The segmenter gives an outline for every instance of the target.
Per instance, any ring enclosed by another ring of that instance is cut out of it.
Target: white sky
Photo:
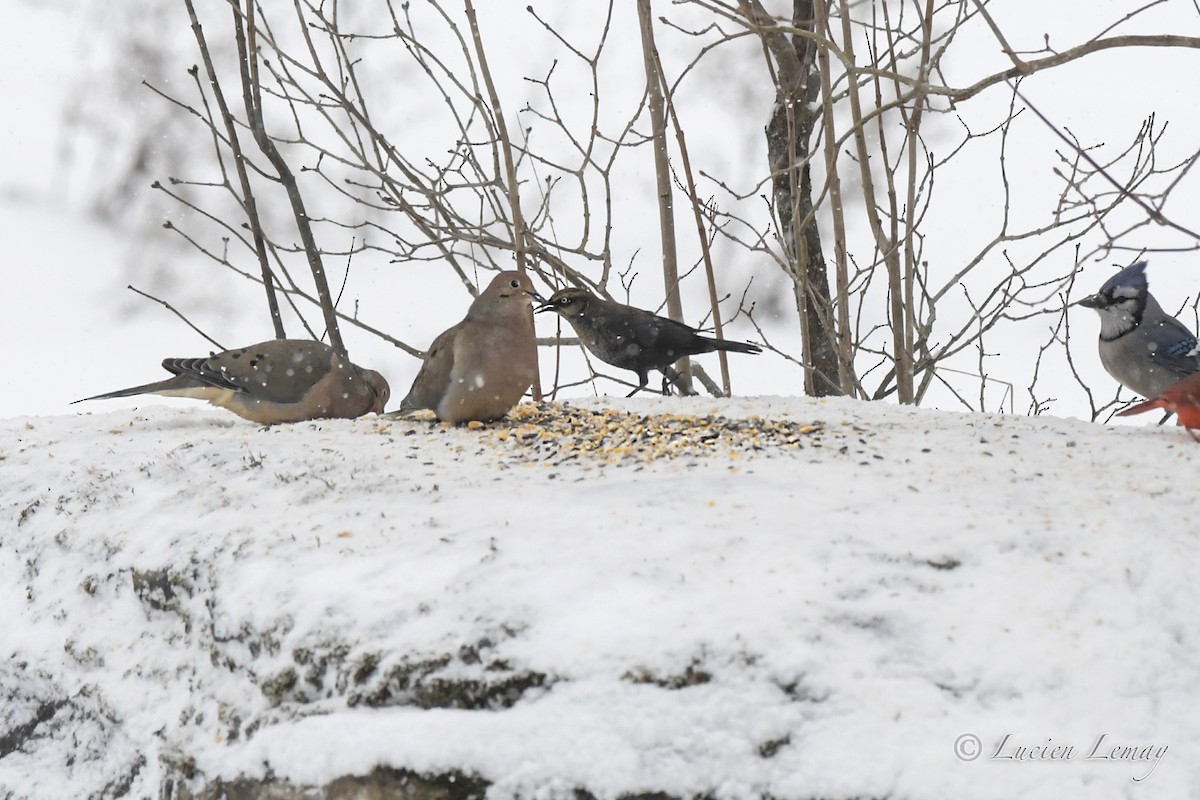
[[[116,39],[101,4],[79,0],[52,4],[21,2],[10,12],[16,21],[0,33],[0,65],[7,76],[5,122],[0,128],[0,228],[17,288],[3,324],[9,340],[37,343],[19,353],[14,368],[40,390],[6,391],[0,399],[0,415],[65,413],[70,399],[154,378],[162,357],[204,353],[210,347],[165,311],[126,292],[127,282],[161,294],[231,347],[270,337],[257,289],[182,248],[147,247],[139,227],[112,228],[93,218],[82,200],[112,176],[96,139],[80,144],[65,127],[84,77],[111,82],[95,90],[140,97],[136,107],[88,104],[88,113],[110,113],[100,124],[119,133],[162,102],[137,86],[143,75],[109,68],[127,39]],[[1119,50],[1090,57],[1086,62],[1037,75],[1022,87],[1029,97],[1084,141],[1117,145],[1127,142],[1150,112],[1170,122],[1163,160],[1182,157],[1193,146],[1196,117],[1189,81],[1172,78],[1194,74],[1193,50]],[[364,317],[419,347],[461,316],[466,297],[362,262],[356,265],[349,300],[360,303]],[[730,85],[709,98],[694,80],[681,109],[695,120],[711,114],[712,124],[697,123],[693,159],[734,164],[733,175],[760,176],[762,112],[748,112],[734,101],[748,84],[744,75],[731,74]],[[1135,2],[1078,2],[1043,3],[1035,16],[1015,6],[993,9],[1014,47],[1037,50],[1048,32],[1052,46],[1065,47],[1136,7]],[[973,251],[998,212],[991,194],[971,180],[950,180],[938,185],[935,199],[946,211],[928,246],[931,259],[949,268]],[[1023,188],[1013,216],[1042,220],[1054,199],[1057,141],[1027,114],[1017,125],[1023,143],[1010,162],[1013,184]],[[646,178],[635,194],[620,196],[615,256],[639,259],[643,305],[654,303],[657,235],[653,215],[633,202],[650,187]],[[1047,324],[1037,320],[1000,330],[990,342],[992,376],[1013,382],[1018,413],[1029,405],[1024,386]],[[735,391],[744,394],[794,394],[801,379],[796,367],[769,354],[756,359],[732,358]],[[516,107],[535,94],[519,77],[543,71],[553,52],[532,49],[539,39],[529,36],[530,47],[496,53],[496,69],[506,101]],[[1176,307],[1195,295],[1191,253],[1151,254],[1151,285],[1166,307]],[[348,333],[354,358],[385,373],[400,395],[418,368],[415,360],[379,342]],[[1111,393],[1113,382],[1102,372],[1090,341],[1098,328],[1091,312],[1073,315],[1078,367],[1100,396]],[[1190,3],[1177,0],[1157,6],[1142,21],[1117,32],[1197,32],[1197,14]],[[977,62],[948,61],[947,74],[954,83],[967,83],[1005,62],[983,29],[966,49]],[[736,292],[752,272],[759,287],[781,286],[776,268],[725,248],[720,266],[734,276],[723,288]],[[1066,376],[1049,371],[1046,394],[1059,396],[1052,413],[1077,414],[1085,410]],[[527,24],[522,4],[489,4],[483,18],[484,28]],[[774,342],[798,351],[786,299],[783,320],[770,331]],[[1169,210],[1184,222],[1196,192],[1186,181]],[[1177,239],[1149,229],[1129,244],[1159,247]],[[1080,285],[1098,285],[1109,273],[1108,263],[1092,263]],[[931,122],[931,141],[959,125],[950,115]],[[704,289],[698,279],[688,290],[689,308],[699,315]],[[989,117],[987,100],[963,109],[981,126]],[[47,31],[58,47],[45,48],[28,31]],[[980,176],[995,176],[995,164],[979,162]],[[743,325],[730,334],[748,339],[754,332]],[[944,396],[931,398],[931,405],[956,406]],[[618,15],[617,33],[628,29],[629,18]],[[1061,378],[1062,392],[1049,390]]]

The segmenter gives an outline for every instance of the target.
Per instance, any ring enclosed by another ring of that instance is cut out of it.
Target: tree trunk
[[[811,141],[818,122],[819,107],[814,103],[820,92],[820,81],[813,41],[793,35],[789,41],[783,37],[768,43],[768,48],[780,63],[776,81],[778,93],[774,112],[766,128],[769,161],[773,177],[773,200],[784,242],[801,322],[806,362],[810,367],[806,380],[806,392],[816,396],[842,395],[848,390],[840,385],[838,353],[827,267],[813,209],[811,171],[808,161]],[[813,30],[812,0],[794,0],[793,25],[798,29]],[[783,39],[789,52],[782,54],[779,39]]]

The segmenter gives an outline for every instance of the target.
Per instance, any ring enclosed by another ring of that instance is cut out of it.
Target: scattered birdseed
[[[825,431],[824,423],[766,419],[759,416],[731,418],[722,415],[644,414],[607,409],[582,408],[560,403],[548,403],[541,406],[526,403],[518,406],[502,421],[482,429],[481,433],[498,447],[534,460],[556,464],[581,457],[611,463],[716,455],[737,459],[747,452],[770,452],[801,449],[808,438]]]

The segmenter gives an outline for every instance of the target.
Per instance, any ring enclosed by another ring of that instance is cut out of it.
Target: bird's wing
[[[1195,335],[1176,319],[1169,317],[1159,324],[1174,334],[1178,334],[1178,339],[1168,347],[1155,350],[1150,354],[1150,358],[1155,364],[1180,376],[1181,378],[1200,371],[1200,344]]]
[[[430,347],[408,394],[401,402],[401,411],[419,409],[437,409],[446,391],[454,365],[454,344],[461,322],[445,331],[436,338]]]
[[[631,313],[622,315],[618,326],[622,334],[643,347],[669,348],[677,351],[691,343],[692,338],[696,336],[696,332],[687,325],[642,309],[628,307]]]
[[[324,344],[309,340],[273,340],[200,358],[163,360],[163,367],[176,375],[187,376],[210,386],[246,394],[255,399],[271,403],[288,404],[300,402],[334,367],[334,351]]]
[[[719,344],[716,340],[703,335],[690,326],[669,318],[655,316],[656,324],[654,328],[655,344],[659,351],[670,356],[666,363],[672,363],[682,357],[710,352],[718,349]]]

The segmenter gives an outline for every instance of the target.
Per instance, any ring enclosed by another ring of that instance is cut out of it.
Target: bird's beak
[[[535,313],[539,313],[553,310],[554,307],[552,303],[543,299],[544,298],[537,297],[536,299],[542,304],[535,308]]]
[[[526,293],[537,303],[546,304],[546,299],[544,298],[534,290],[530,290]]]
[[[1099,294],[1095,294],[1086,297],[1071,305],[1082,306],[1088,308],[1097,309],[1102,308],[1107,306],[1107,303],[1103,297]]]

